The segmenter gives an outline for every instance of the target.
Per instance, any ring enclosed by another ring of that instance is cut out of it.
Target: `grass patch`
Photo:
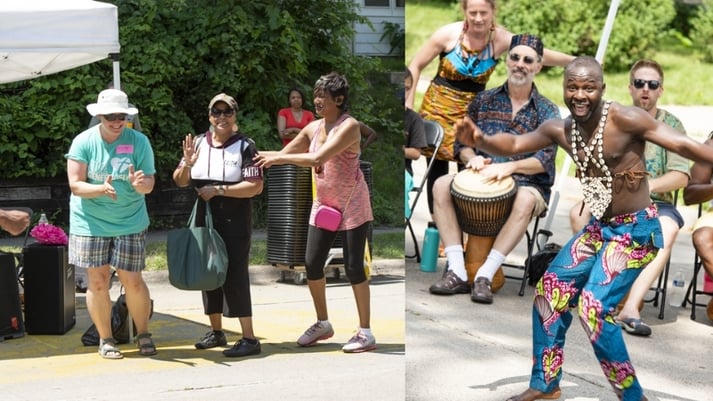
[[[404,250],[404,232],[401,230],[373,233],[372,241],[373,259],[402,259]],[[146,247],[146,271],[167,270],[166,251],[166,241],[148,241]],[[263,265],[268,264],[267,259],[267,248],[265,239],[261,239],[252,241],[249,264],[252,265]],[[22,252],[22,247],[11,247],[2,247],[3,251],[14,253],[18,253]]]
[[[404,233],[400,229],[399,231],[374,233],[372,239],[373,259],[399,259],[403,258],[404,246]],[[146,253],[146,271],[167,270],[166,253],[166,243],[163,241],[147,242]],[[265,239],[254,240],[251,245],[249,265],[267,265],[267,247]]]

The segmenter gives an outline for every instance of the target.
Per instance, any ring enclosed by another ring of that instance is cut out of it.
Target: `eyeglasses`
[[[660,81],[656,80],[651,80],[634,79],[633,84],[636,89],[640,89],[644,87],[644,85],[648,85],[649,90],[657,90],[660,86],[661,85]]]
[[[515,62],[519,62],[521,58],[525,64],[529,65],[533,64],[535,61],[534,57],[528,56],[520,56],[519,54],[515,53],[510,53],[509,57],[511,61]]]
[[[119,120],[123,121],[127,119],[127,114],[121,113],[119,114],[112,114],[104,115],[104,118],[108,121],[114,121]]]
[[[225,117],[230,117],[234,114],[234,110],[229,108],[227,109],[222,109],[212,108],[210,111],[211,116],[216,117],[220,117],[222,113]]]

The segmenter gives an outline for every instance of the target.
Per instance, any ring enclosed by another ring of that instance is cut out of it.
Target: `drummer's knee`
[[[438,178],[434,183],[433,188],[433,199],[436,204],[446,204],[451,202],[451,198],[450,187],[453,177],[449,175],[447,175]]]

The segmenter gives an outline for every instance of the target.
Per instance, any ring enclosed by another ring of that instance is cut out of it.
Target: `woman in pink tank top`
[[[370,329],[370,295],[369,282],[364,269],[364,251],[369,225],[373,218],[368,187],[359,166],[361,136],[359,122],[347,114],[347,104],[349,84],[343,75],[333,72],[319,78],[314,87],[314,104],[316,113],[322,117],[305,126],[295,138],[280,151],[261,152],[255,157],[257,167],[269,168],[274,165],[291,164],[313,168],[316,191],[310,216],[305,261],[308,285],[314,302],[317,319],[296,342],[301,346],[311,346],[334,335],[334,330],[329,322],[326,300],[326,282],[324,268],[331,247],[339,232],[343,235],[343,251],[346,274],[353,288],[358,314],[359,325],[355,333],[343,348],[343,352],[362,352],[376,349],[376,341]],[[320,228],[315,225],[315,212],[321,204],[340,210],[342,219],[336,232]]]

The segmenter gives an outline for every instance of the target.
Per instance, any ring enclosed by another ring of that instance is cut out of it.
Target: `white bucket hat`
[[[122,91],[115,89],[106,89],[99,93],[97,103],[93,103],[86,106],[87,110],[92,116],[113,114],[118,113],[122,113],[132,115],[138,114],[138,109],[134,107],[129,106],[127,95]]]

